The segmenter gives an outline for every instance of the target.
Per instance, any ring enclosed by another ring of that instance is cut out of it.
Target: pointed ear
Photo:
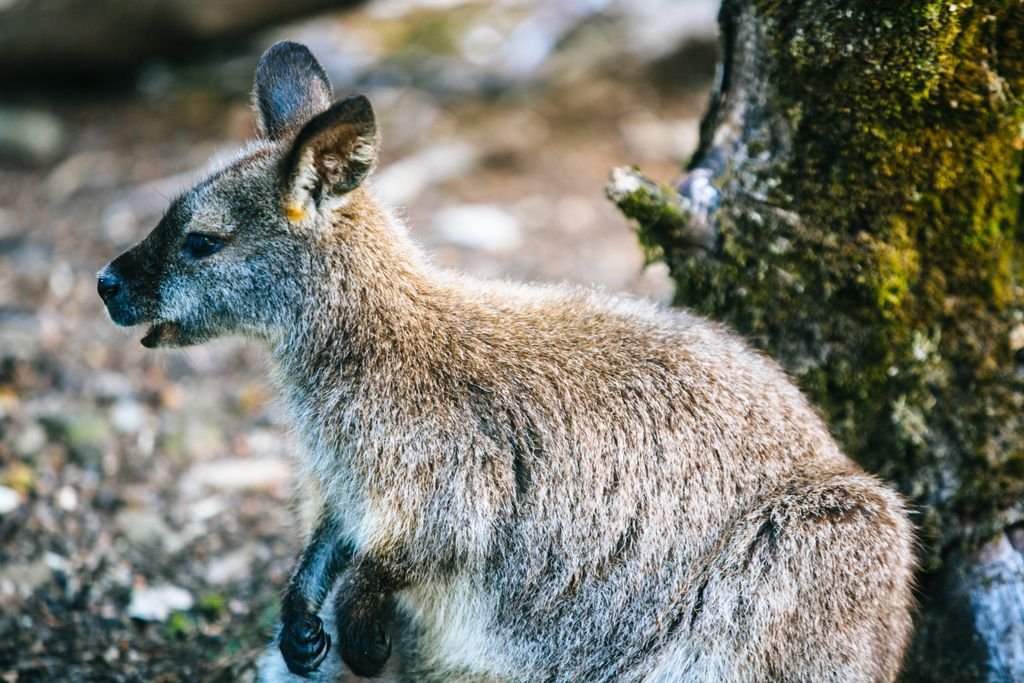
[[[333,97],[331,85],[326,73],[321,65],[304,45],[288,41],[282,41],[275,44],[264,53],[257,66],[253,94],[253,101],[260,135],[274,141],[282,139],[328,108]]]
[[[377,128],[371,104],[364,95],[356,95],[338,102],[309,122],[299,133],[283,162],[280,178],[287,212],[293,219],[301,216],[310,203],[319,204],[322,199],[347,193],[356,188],[372,169],[377,157]]]

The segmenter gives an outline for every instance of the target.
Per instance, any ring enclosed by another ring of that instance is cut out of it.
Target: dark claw
[[[381,673],[391,653],[391,644],[390,639],[379,622],[358,622],[348,621],[340,629],[338,651],[343,661],[356,676],[371,678]]]
[[[279,647],[287,667],[292,674],[307,677],[318,669],[330,649],[331,637],[324,631],[322,621],[318,616],[306,614],[293,619],[286,620],[281,631]]]

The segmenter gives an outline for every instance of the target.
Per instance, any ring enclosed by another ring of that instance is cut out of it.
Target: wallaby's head
[[[364,96],[354,96],[332,104],[332,89],[324,69],[303,45],[283,41],[268,49],[257,66],[253,96],[260,136],[239,158],[175,199],[160,222],[144,240],[106,266],[98,275],[98,290],[114,323],[124,326],[151,324],[142,342],[147,347],[192,345],[228,333],[270,338],[301,310],[318,243],[325,239],[324,231],[344,229],[346,223],[358,222],[362,203],[370,201],[359,187],[375,163],[377,148],[376,124],[371,105]]]

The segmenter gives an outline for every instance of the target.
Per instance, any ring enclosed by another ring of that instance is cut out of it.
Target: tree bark
[[[873,2],[869,0],[725,0],[720,14],[722,60],[697,152],[676,188],[659,186],[632,170],[616,170],[608,194],[639,224],[640,241],[666,261],[678,286],[676,301],[734,326],[783,363],[822,410],[850,456],[898,486],[915,503],[922,547],[921,602],[918,633],[906,666],[906,680],[1024,681],[1024,288],[1024,213],[1021,209],[1022,151],[1024,147],[1024,3],[1019,0]]]

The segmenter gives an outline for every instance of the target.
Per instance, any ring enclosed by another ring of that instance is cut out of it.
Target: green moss
[[[650,181],[634,170],[623,174],[629,176],[629,188],[617,188],[610,186],[608,192],[609,196],[617,205],[623,213],[636,221],[638,226],[637,236],[645,254],[645,258],[648,263],[664,258],[661,244],[688,242],[686,237],[691,215],[674,199],[678,196],[674,189]]]
[[[165,626],[165,632],[169,638],[178,639],[184,639],[195,631],[195,624],[192,618],[185,612],[177,611],[172,613]]]
[[[207,620],[217,620],[226,612],[226,600],[222,595],[214,593],[210,593],[202,596],[198,603],[198,610]]]
[[[919,259],[916,245],[911,238],[907,223],[900,217],[895,217],[887,231],[891,239],[876,243],[875,259],[878,266],[871,285],[876,294],[876,301],[878,308],[883,316],[890,318],[903,310],[906,299],[916,283],[920,268]]]

